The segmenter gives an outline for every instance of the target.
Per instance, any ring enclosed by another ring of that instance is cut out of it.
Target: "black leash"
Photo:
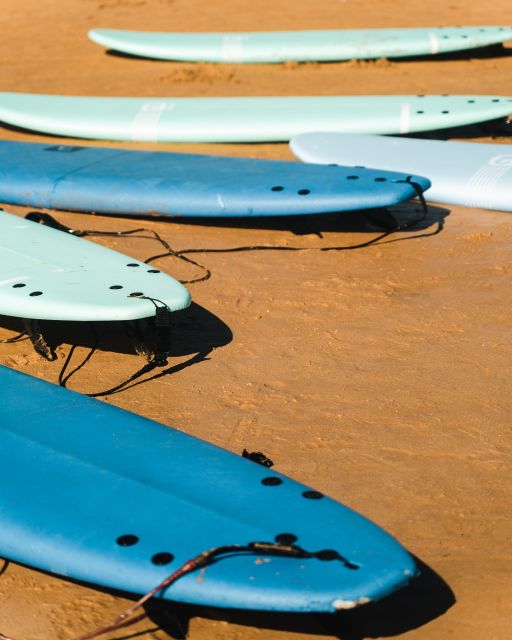
[[[143,228],[119,231],[78,230],[67,227],[49,214],[35,211],[27,214],[25,218],[79,237],[93,236],[100,237],[127,237],[157,240],[166,251],[148,258],[144,261],[147,265],[158,259],[172,257],[179,259],[202,270],[204,275],[190,280],[179,280],[184,284],[192,284],[208,280],[212,274],[211,270],[187,256],[191,254],[208,254],[235,253],[253,251],[284,251],[293,252],[314,251],[327,252],[360,249],[379,244],[384,238],[396,232],[412,228],[424,221],[428,215],[428,207],[421,186],[410,177],[399,182],[409,183],[413,187],[421,205],[422,212],[421,216],[386,231],[376,237],[364,242],[352,245],[320,247],[294,247],[278,245],[253,245],[225,248],[186,249],[177,251],[154,230]],[[135,382],[140,378],[157,368],[168,364],[166,355],[157,352],[154,358],[123,382],[105,391],[87,394],[91,398],[111,395],[144,381]],[[59,384],[65,388],[69,379],[87,364],[98,347],[99,337],[96,329],[93,324],[94,339],[92,347],[82,362],[66,375],[66,373],[77,347],[73,345],[68,354],[59,375]],[[166,326],[170,319],[170,311],[163,302],[149,297],[144,297],[154,302],[157,327]],[[208,354],[196,354],[185,364],[176,366],[178,370],[196,361],[204,360]],[[24,334],[4,341],[13,343],[24,338]],[[150,377],[146,381],[165,375],[165,371],[155,376]]]
[[[290,252],[313,251],[327,252],[359,249],[378,244],[384,238],[394,233],[412,228],[423,222],[428,217],[428,206],[424,196],[422,187],[409,176],[405,179],[397,182],[407,183],[412,186],[420,202],[422,211],[420,216],[414,219],[387,230],[380,235],[367,241],[352,245],[348,245],[321,247],[298,247],[278,245],[253,245],[225,248],[192,248],[175,251],[156,231],[145,228],[139,228],[131,230],[114,232],[108,232],[92,230],[75,230],[65,226],[47,213],[31,212],[25,216],[34,221],[42,223],[67,232],[80,237],[89,236],[114,236],[119,237],[128,236],[138,238],[153,239],[159,242],[167,251],[147,258],[144,262],[148,264],[158,259],[170,256],[184,261],[203,270],[203,276],[190,280],[180,280],[184,284],[192,284],[208,280],[212,275],[210,269],[188,257],[191,254],[205,254],[234,253],[250,251],[286,251]],[[136,235],[146,231],[151,236],[141,235]]]
[[[98,237],[130,237],[154,240],[158,241],[167,251],[161,256],[170,256],[174,257],[199,268],[204,272],[203,276],[190,280],[179,280],[183,284],[191,284],[207,280],[211,277],[211,273],[206,267],[182,254],[184,252],[175,251],[156,231],[145,228],[139,228],[130,230],[116,231],[80,230],[73,229],[62,224],[56,218],[46,213],[33,211],[28,213],[25,217],[30,220],[70,234],[79,237],[95,236]],[[156,258],[152,257],[144,261],[147,265]],[[152,235],[139,235],[145,232]]]
[[[118,615],[109,623],[84,634],[74,637],[74,640],[91,640],[112,631],[127,627],[145,618],[147,613],[136,613],[150,600],[173,584],[182,577],[207,566],[224,557],[242,554],[285,557],[301,559],[339,560],[347,569],[359,569],[358,565],[353,564],[334,550],[310,552],[294,544],[284,544],[265,542],[251,542],[247,544],[230,544],[212,548],[201,553],[185,562],[156,586]],[[12,637],[0,633],[0,640],[13,640]]]

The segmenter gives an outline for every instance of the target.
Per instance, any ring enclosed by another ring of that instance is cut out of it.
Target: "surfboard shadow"
[[[499,43],[464,50],[442,53],[411,56],[391,57],[385,58],[392,62],[419,62],[452,61],[478,59],[488,59],[508,57],[512,56],[512,48],[508,48]],[[206,64],[202,61],[172,60],[139,55],[120,51],[113,49],[106,49],[105,54],[111,57],[125,59],[142,60],[146,60],[154,62],[160,62],[167,65],[174,63],[179,64]],[[330,60],[326,61],[293,61],[297,66],[306,65],[331,65],[343,63],[353,63],[355,60]],[[270,64],[274,67],[281,65],[288,69],[289,63],[284,62],[280,63],[263,63],[264,64]],[[380,59],[358,59],[357,61],[368,63],[369,62],[376,62]],[[251,66],[251,63],[242,63],[244,64],[230,63],[234,66],[242,66],[246,67]],[[226,66],[226,63],[214,63],[208,63],[221,66]],[[261,63],[252,63],[253,66],[261,66]]]
[[[283,631],[314,635],[328,635],[341,640],[358,640],[399,635],[424,625],[439,617],[455,604],[456,600],[454,592],[441,576],[416,557],[416,561],[421,573],[409,586],[376,603],[371,603],[353,610],[332,614],[302,614],[248,611],[202,607],[157,601],[150,601],[144,608],[150,620],[176,640],[186,638],[191,618],[198,617],[274,631]]]
[[[297,236],[315,235],[320,239],[315,246],[309,246],[307,250],[322,252],[356,250],[379,244],[423,238],[437,235],[443,231],[445,218],[451,213],[448,209],[429,204],[427,213],[424,215],[419,203],[410,202],[388,209],[378,209],[361,212],[345,212],[338,214],[311,215],[281,218],[263,219],[213,219],[208,221],[208,225],[220,227],[231,227],[251,229],[287,230]],[[225,252],[278,251],[296,252],[304,250],[300,245],[294,246],[289,243],[282,245],[276,243],[272,245],[259,246],[243,245],[233,247]],[[372,234],[371,238],[356,242],[341,243],[324,237],[323,233],[359,233]],[[214,250],[195,253],[205,262],[205,254],[217,252]],[[199,220],[187,219],[186,224],[202,224]]]
[[[171,60],[148,56],[144,55],[145,56],[120,51],[113,49],[106,49],[104,53],[108,56],[115,58],[128,59],[143,61],[148,61],[152,63],[159,62],[165,65],[174,64],[172,63],[181,64],[186,64],[190,63],[195,64],[202,64],[201,61],[196,62],[192,61],[180,60]]]
[[[464,139],[466,138],[470,139],[482,137],[497,138],[507,138],[512,136],[512,121],[505,118],[500,118],[492,120],[463,126],[413,133],[402,136],[408,138],[446,140],[454,138]]]
[[[172,314],[171,339],[170,348],[163,360],[153,365],[140,357],[136,358],[135,372],[107,389],[87,391],[96,397],[111,395],[174,373],[209,359],[209,354],[215,349],[229,344],[234,337],[230,328],[217,316],[199,305],[192,303],[189,308]],[[57,358],[55,364],[60,369],[59,382],[67,387],[68,379],[87,364],[97,350],[128,354],[136,354],[133,340],[121,322],[69,322],[47,321],[39,323],[46,344],[53,353],[65,345],[72,345],[70,349],[63,347],[70,362]],[[21,319],[0,315],[0,326],[16,334],[23,330]],[[16,343],[27,338],[15,336],[6,339]],[[84,351],[73,357],[76,347],[85,347]],[[184,358],[188,358],[181,362],[173,362],[172,358]],[[115,373],[116,366],[115,361],[108,361]],[[0,345],[7,353],[9,343]],[[33,346],[27,341],[27,349],[33,352]]]
[[[512,48],[506,47],[500,43],[480,47],[450,52],[440,53],[433,55],[426,55],[410,56],[395,58],[389,58],[390,61],[399,63],[418,62],[455,61],[477,59],[483,59],[506,58],[512,56]]]
[[[56,134],[37,131],[30,129],[28,129],[7,123],[0,120],[0,127],[5,130],[14,132],[46,139],[50,141],[55,138],[69,140],[74,139],[69,136],[67,136]]]
[[[169,224],[176,220],[180,225],[199,226],[209,226],[219,228],[258,229],[288,231],[298,236],[312,234],[321,237],[323,232],[342,233],[375,233],[376,229],[401,232],[405,231],[396,227],[418,220],[417,224],[407,230],[422,231],[441,223],[449,213],[448,209],[429,203],[427,215],[423,218],[419,202],[411,201],[393,207],[355,211],[318,214],[254,217],[175,217],[166,215],[136,216],[129,216],[130,219],[147,220]],[[100,214],[125,219],[128,217],[118,214]],[[428,201],[428,190],[425,194]]]
[[[209,351],[229,344],[233,338],[232,330],[216,315],[196,303],[192,302],[188,309],[172,312],[172,340],[170,357],[181,357],[200,352]],[[91,330],[91,322],[43,321],[45,336],[48,342],[54,349],[62,345],[73,344],[85,347],[93,347],[96,338]],[[123,354],[135,354],[134,350],[124,330],[124,322],[96,322],[96,327],[99,337],[98,349]],[[16,332],[22,330],[21,321],[17,318],[0,315],[0,326],[10,331]]]
[[[372,638],[396,636],[422,626],[441,616],[456,603],[455,594],[443,578],[418,558],[414,556],[421,573],[406,587],[378,602],[365,605],[352,610],[331,614],[303,613],[285,613],[229,609],[191,605],[155,599],[149,601],[143,606],[152,628],[130,631],[129,627],[115,636],[116,640],[125,640],[161,630],[175,640],[186,640],[191,620],[196,617],[260,629],[308,634],[314,636],[329,636],[343,640],[361,640]],[[67,577],[61,577],[67,582],[136,602],[140,596]],[[44,575],[55,577],[52,573],[17,563]],[[4,570],[10,565],[9,561],[4,560]]]
[[[5,559],[0,559],[0,577],[5,573],[9,566],[10,562],[9,560]]]

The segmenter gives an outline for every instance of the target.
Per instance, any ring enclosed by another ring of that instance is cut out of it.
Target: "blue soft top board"
[[[245,554],[231,555],[207,567],[200,575],[189,574],[164,592],[163,597],[176,601],[233,608],[306,612],[329,612],[353,607],[383,597],[406,584],[416,571],[413,559],[398,542],[370,521],[331,499],[276,472],[176,430],[5,367],[0,367],[2,402],[0,406],[0,556],[50,572],[127,592],[145,593],[192,556],[219,545],[288,539],[308,551],[334,550],[346,559],[259,557]]]
[[[162,152],[130,151],[122,149],[0,141],[0,202],[47,208],[130,215],[145,215],[246,217],[322,213],[390,206],[409,199],[416,195],[413,185],[406,181],[409,174],[367,170],[350,167],[326,167],[306,165],[302,163]],[[418,176],[411,178],[426,190],[431,182]]]

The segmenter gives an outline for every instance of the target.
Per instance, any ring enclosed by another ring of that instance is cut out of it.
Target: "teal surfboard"
[[[413,558],[398,542],[372,522],[320,492],[254,462],[163,425],[5,367],[0,367],[2,398],[0,405],[0,556],[36,568],[105,587],[140,594],[148,592],[189,559],[212,547],[266,543],[298,547],[310,555],[301,557],[270,554],[262,550],[234,552],[182,578],[158,596],[175,601],[230,608],[297,612],[331,612],[352,608],[379,599],[406,585],[417,572]]]
[[[426,28],[288,31],[235,33],[175,33],[132,31],[112,29],[92,29],[88,35],[91,40],[108,48],[133,55],[164,60],[246,63],[274,63],[286,61],[330,61],[356,59],[389,58],[422,55],[430,55],[487,46],[512,40],[512,27],[498,26],[474,26],[470,27],[438,27]]]
[[[190,294],[182,284],[151,266],[95,243],[8,213],[0,210],[0,314],[36,320],[97,321],[132,320],[154,317],[156,304],[142,296],[159,301],[173,311],[184,309],[190,304]]]
[[[347,162],[383,170],[419,172],[431,179],[432,185],[426,194],[428,201],[512,212],[512,145],[474,143],[329,133],[301,134],[291,140],[290,147],[296,156],[308,163],[343,164]]]
[[[115,98],[62,96],[15,93],[0,93],[0,122],[23,128],[56,135],[114,140],[194,142],[246,142],[287,141],[296,134],[314,131],[330,131],[360,133],[402,134],[464,125],[501,118],[512,112],[512,98],[496,96],[404,96],[296,97],[172,98]]]

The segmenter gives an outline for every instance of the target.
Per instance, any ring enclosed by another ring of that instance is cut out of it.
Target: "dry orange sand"
[[[172,366],[194,358],[188,367],[110,397],[106,401],[171,425],[239,453],[244,448],[263,451],[276,462],[277,469],[340,500],[385,527],[425,564],[421,580],[383,603],[338,616],[280,616],[183,608],[151,607],[151,619],[113,637],[152,639],[186,636],[192,640],[302,640],[308,637],[354,639],[400,636],[408,640],[507,640],[512,634],[510,452],[510,328],[512,219],[509,214],[437,205],[423,230],[398,234],[366,249],[343,252],[209,254],[202,259],[214,272],[209,282],[190,286],[195,305],[179,320]],[[429,60],[262,66],[183,64],[131,59],[110,55],[85,37],[91,27],[161,30],[240,30],[377,27],[512,23],[510,0],[492,2],[354,0],[238,0],[1,0],[1,90],[93,95],[176,96],[407,93],[469,93],[512,94],[512,49]],[[0,576],[0,630],[19,640],[65,640],[104,622],[127,605],[128,600],[11,564]],[[312,247],[355,244],[375,237],[380,231],[355,215],[336,218],[320,217],[297,223],[195,224],[146,221],[176,248],[267,244]],[[113,386],[142,365],[124,341],[107,332],[100,350],[69,386],[84,393]],[[37,358],[27,342],[0,346],[0,362],[55,383],[70,341],[88,338],[68,327],[55,364]],[[147,145],[143,148],[175,149],[272,158],[292,158],[286,145]],[[57,217],[74,228],[129,229],[140,222],[59,212]],[[107,245],[143,259],[159,248],[133,240],[108,240]],[[164,260],[160,266],[178,278],[196,275],[180,263]],[[1,137],[20,140],[52,139],[4,129]],[[11,337],[16,327],[10,319],[0,318],[0,338]],[[400,209],[399,216],[414,216],[413,204]],[[6,207],[22,215],[24,208]]]

